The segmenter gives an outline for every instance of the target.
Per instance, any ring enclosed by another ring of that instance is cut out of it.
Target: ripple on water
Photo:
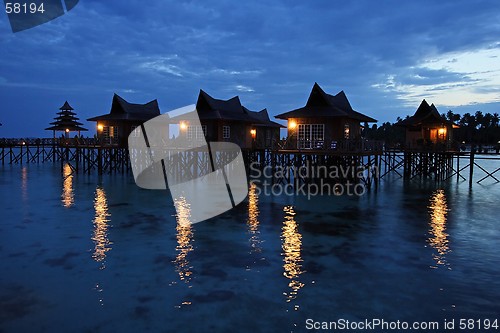
[[[232,291],[228,290],[215,290],[208,293],[199,295],[188,295],[190,299],[197,302],[204,303],[212,303],[226,301],[231,300],[235,295],[236,294]]]
[[[44,264],[45,264],[51,267],[62,267],[67,270],[73,269],[74,265],[70,262],[72,258],[79,256],[80,254],[76,252],[68,252],[61,256],[61,257],[49,259],[44,260]]]
[[[25,287],[18,285],[8,285],[4,290],[0,290],[0,324],[4,322],[22,318],[35,312],[35,307],[39,304],[39,300],[35,296],[33,291]]]

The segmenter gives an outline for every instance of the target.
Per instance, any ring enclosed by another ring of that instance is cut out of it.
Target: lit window
[[[349,124],[345,124],[344,127],[344,139],[349,139],[350,137],[350,126]]]
[[[118,127],[116,126],[110,126],[109,129],[109,135],[112,139],[113,138],[118,136]]]
[[[298,148],[303,149],[308,149],[321,148],[324,143],[324,124],[298,124]]]

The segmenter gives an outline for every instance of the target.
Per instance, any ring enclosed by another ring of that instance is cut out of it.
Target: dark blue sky
[[[216,98],[229,98],[238,94],[245,106],[255,110],[266,107],[273,115],[303,106],[315,80],[330,94],[344,89],[354,108],[384,122],[414,112],[423,97],[434,103],[442,113],[450,109],[459,112],[500,112],[500,1],[283,1],[219,1],[189,2],[158,0],[143,1],[111,0],[82,0],[73,10],[51,22],[16,34],[12,33],[5,13],[0,13],[0,95],[0,137],[51,136],[44,129],[67,99],[82,119],[108,112],[114,91],[131,102],[142,103],[157,98],[162,112],[195,103],[200,87]],[[96,125],[85,122],[92,136]]]

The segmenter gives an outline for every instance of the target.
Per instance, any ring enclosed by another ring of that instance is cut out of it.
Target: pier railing
[[[9,147],[32,146],[58,146],[71,147],[86,146],[90,147],[105,146],[120,146],[120,141],[116,139],[110,138],[105,139],[97,138],[80,138],[76,137],[74,138],[0,138],[0,147]]]
[[[376,178],[381,179],[392,174],[406,179],[421,178],[433,178],[438,181],[444,181],[456,176],[457,180],[466,180],[467,170],[471,186],[474,169],[484,173],[478,183],[488,180],[500,182],[500,155],[489,159],[484,156],[493,155],[494,150],[478,157],[475,148],[470,152],[464,152],[459,149],[451,149],[443,145],[431,145],[420,147],[385,146],[382,141],[358,140],[329,141],[309,149],[300,149],[283,140],[277,149],[242,149],[244,160],[249,165],[257,162],[261,167],[270,166],[274,168],[278,166],[315,165],[332,165],[337,163],[367,167],[377,166],[380,173]],[[134,151],[130,154],[127,146],[121,145],[112,141],[93,138],[34,138],[20,139],[0,139],[0,165],[29,163],[60,162],[62,166],[68,163],[73,170],[88,173],[95,169],[98,173],[114,172],[129,172],[131,164],[130,156],[135,164]],[[209,171],[207,154],[203,154],[194,149],[182,153],[178,150],[165,148],[165,155],[174,160],[168,168],[179,168],[192,173],[195,167],[205,173]],[[487,160],[494,165],[486,166],[481,163]],[[180,156],[178,161],[170,156]],[[162,150],[156,147],[156,151]]]
[[[318,151],[344,153],[350,153],[377,152],[381,153],[384,149],[384,141],[361,139],[359,140],[315,140],[311,141],[307,140],[297,141],[283,140],[278,143],[278,150]]]

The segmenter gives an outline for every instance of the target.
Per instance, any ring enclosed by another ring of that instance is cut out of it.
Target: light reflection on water
[[[22,197],[24,202],[27,202],[28,200],[28,170],[26,166],[23,166],[21,172],[21,181]]]
[[[249,190],[248,199],[248,217],[247,221],[248,233],[251,235],[249,240],[251,247],[250,253],[258,253],[262,252],[261,243],[262,242],[259,237],[259,222],[258,218],[260,213],[258,205],[259,203],[257,191],[257,187],[255,183],[251,183]]]
[[[182,197],[175,200],[175,205],[178,213],[176,215],[177,224],[176,229],[177,235],[176,233],[177,244],[176,248],[177,254],[174,261],[176,272],[178,273],[180,280],[188,284],[189,284],[192,278],[192,267],[189,262],[187,256],[193,249],[192,240],[193,242],[193,234],[192,225],[190,221],[190,215],[191,209],[185,198]]]
[[[94,229],[92,239],[95,245],[92,257],[96,262],[100,263],[99,269],[103,271],[106,267],[105,262],[107,252],[111,250],[111,246],[113,243],[109,240],[108,231],[111,215],[108,210],[108,206],[106,193],[103,188],[98,186],[96,189],[94,199],[94,211],[95,213],[93,221]],[[97,292],[99,297],[99,303],[102,307],[104,305],[103,292],[103,285],[97,282],[94,288]]]
[[[108,211],[108,206],[106,194],[103,188],[97,186],[95,193],[94,204],[95,216],[93,220],[94,228],[92,239],[95,245],[93,256],[93,259],[101,264],[100,270],[105,268],[105,263],[106,253],[111,250],[112,243],[108,237],[108,231],[110,219],[109,220],[110,214]]]
[[[382,182],[376,196],[372,192],[363,198],[346,202],[336,198],[318,198],[312,202],[285,198],[256,197],[250,187],[248,207],[230,212],[219,221],[194,227],[181,221],[189,221],[189,206],[177,219],[177,228],[157,227],[153,214],[174,223],[172,206],[166,210],[164,197],[156,198],[157,194],[138,190],[132,181],[123,182],[121,177],[88,178],[75,174],[72,185],[75,192],[75,204],[67,210],[61,202],[62,184],[60,165],[42,173],[30,166],[0,170],[0,188],[5,216],[1,222],[2,286],[15,292],[12,301],[2,293],[4,304],[29,303],[29,316],[17,316],[2,312],[6,331],[27,331],[35,325],[54,331],[64,326],[69,331],[95,330],[158,331],[170,326],[172,331],[194,331],[201,326],[192,318],[215,318],[213,331],[229,330],[238,322],[254,324],[240,327],[241,332],[254,332],[265,326],[277,331],[290,331],[291,322],[299,323],[294,331],[304,331],[304,319],[327,310],[334,316],[339,313],[356,318],[387,315],[407,320],[447,316],[451,319],[468,314],[484,318],[500,312],[497,301],[500,289],[498,243],[500,228],[495,216],[500,185],[482,186],[475,184],[472,190],[462,183],[437,191],[433,182],[430,188],[411,183],[406,189],[401,182]],[[254,235],[267,242],[259,244],[269,260],[250,272],[245,272],[241,264],[255,258],[251,240]],[[112,248],[95,257],[99,248],[91,239],[99,225],[105,229]],[[223,243],[237,246],[227,250],[222,261],[212,258]],[[194,234],[201,231],[202,252],[195,249]],[[106,257],[106,269],[99,270],[98,258]],[[422,269],[423,258],[438,270]],[[127,203],[127,209],[114,209],[111,203]],[[100,180],[109,184],[103,190],[95,185]],[[28,293],[15,287],[21,284],[33,290]],[[87,223],[67,223],[67,216]],[[171,311],[177,303],[186,311]],[[23,223],[23,216],[40,223]],[[291,310],[296,303],[300,305],[300,312],[283,310]],[[187,284],[180,281],[186,276],[192,280]],[[49,297],[50,308],[41,306]],[[35,242],[41,253],[33,252]],[[30,253],[38,253],[36,262]],[[105,310],[97,303],[105,301]],[[182,307],[190,300],[193,306]],[[74,237],[84,233],[88,238]],[[276,286],[281,294],[276,298]]]
[[[73,170],[72,170],[70,165],[69,164],[65,164],[63,168],[63,187],[61,196],[61,200],[64,207],[68,208],[74,205],[74,201],[73,178]]]
[[[290,279],[288,286],[290,290],[284,293],[287,302],[294,300],[297,296],[299,291],[304,285],[304,283],[300,282],[298,278],[303,273],[302,268],[301,248],[302,244],[302,236],[298,231],[298,224],[295,220],[295,216],[296,214],[292,206],[285,206],[283,210],[285,213],[285,217],[282,228],[282,235],[281,233],[284,266],[283,264],[284,272],[284,276]],[[299,306],[295,305],[295,310],[297,310]]]
[[[430,220],[430,228],[429,232],[431,237],[429,237],[428,242],[437,252],[432,256],[436,262],[436,265],[448,265],[445,258],[450,251],[448,235],[446,232],[446,228],[448,208],[446,197],[444,190],[440,189],[432,194],[428,208],[429,208]],[[432,268],[438,268],[436,266]]]

